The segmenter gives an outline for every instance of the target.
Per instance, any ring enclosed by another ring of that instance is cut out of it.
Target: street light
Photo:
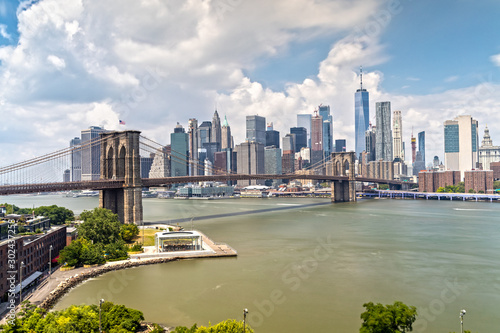
[[[463,333],[463,317],[466,313],[466,309],[465,311],[464,309],[460,311],[460,315],[461,329],[461,333]]]
[[[24,265],[24,264],[23,260],[20,264],[20,274],[19,272],[20,276],[20,305],[22,302],[22,269]]]
[[[51,253],[53,249],[53,247],[54,246],[50,245],[49,252],[49,280],[51,276]]]
[[[102,333],[101,318],[101,306],[104,301],[104,299],[100,299],[99,302],[99,332]]]
[[[244,316],[244,322],[243,333],[245,333],[246,327],[246,315],[248,314],[248,310],[246,307],[243,312]]]

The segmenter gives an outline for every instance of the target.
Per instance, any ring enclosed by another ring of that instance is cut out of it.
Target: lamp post
[[[461,333],[463,333],[463,317],[466,313],[466,309],[465,311],[464,309],[460,311],[460,317],[461,329]]]
[[[24,264],[23,260],[22,262],[21,260],[20,267],[20,292],[19,290],[20,296],[20,300],[19,304],[23,303],[22,302],[22,271]]]
[[[104,299],[100,299],[99,302],[99,332],[102,333],[101,318],[101,308],[102,304],[104,301]]]
[[[244,322],[243,333],[245,333],[246,329],[246,315],[248,314],[248,310],[246,307],[243,312],[244,316]]]
[[[49,252],[49,280],[51,276],[51,253],[53,249],[53,247],[54,246],[50,245]]]

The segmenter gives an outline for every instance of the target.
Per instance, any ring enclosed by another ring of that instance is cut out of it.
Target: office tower
[[[96,126],[92,126],[87,129],[81,131],[81,143],[82,147],[81,154],[81,171],[81,181],[96,180],[100,179],[100,160],[101,154],[100,133],[107,132],[104,128]]]
[[[189,149],[189,158],[190,162],[189,167],[190,172],[188,173],[191,175],[197,175],[197,168],[195,167],[198,163],[198,140],[199,142],[198,133],[198,122],[196,118],[191,118],[188,122]]]
[[[273,124],[272,122],[267,124],[266,133],[266,139],[265,146],[273,146],[277,148],[280,148],[280,141],[279,132],[273,129]]]
[[[311,119],[311,160],[311,164],[314,164],[320,161],[324,158],[323,153],[323,146],[322,142],[323,138],[323,121],[322,117],[318,115],[316,111],[314,115]]]
[[[197,174],[200,175],[204,175],[204,162],[207,156],[207,150],[204,148],[198,148],[198,156],[199,162],[197,166],[192,166],[197,168]]]
[[[264,174],[282,174],[282,164],[281,149],[273,146],[269,146],[264,148],[264,159],[265,163],[264,168]],[[269,186],[276,185],[282,181],[280,180],[276,181],[268,180],[265,184]]]
[[[204,175],[213,175],[213,165],[211,161],[207,159],[205,159],[204,164]]]
[[[419,149],[416,153],[416,159],[414,163],[413,164],[413,174],[414,176],[418,176],[420,172],[425,170],[425,163],[423,160],[422,152]]]
[[[246,116],[246,130],[247,138],[246,136],[247,141],[254,141],[260,143],[264,145],[266,144],[266,123],[265,118],[257,115],[251,116]]]
[[[483,170],[491,170],[490,165],[494,162],[500,161],[500,146],[493,146],[492,140],[490,136],[488,127],[486,125],[483,138],[482,143],[479,149],[479,162],[482,166]]]
[[[227,120],[227,117],[225,116],[222,126],[221,131],[221,150],[229,149],[233,149],[232,143],[232,139],[231,130]]]
[[[202,148],[204,143],[208,143],[211,142],[211,137],[212,123],[209,121],[204,121],[198,128],[198,149]],[[198,158],[201,163],[204,161],[200,158]]]
[[[227,153],[226,151],[222,151],[220,152],[216,152],[214,155],[213,173],[216,174],[225,174],[227,171]]]
[[[302,127],[306,129],[307,133],[307,147],[311,148],[311,121],[312,117],[311,114],[298,114],[297,117],[297,127]]]
[[[402,133],[402,116],[401,111],[397,110],[396,109],[393,113],[393,145],[394,159],[395,159],[399,158],[399,160],[404,161]]]
[[[81,142],[80,138],[76,137],[70,141],[70,147],[74,149],[71,150],[71,181],[81,181],[82,169],[82,152],[80,147],[81,143]]]
[[[361,152],[366,150],[366,145],[365,134],[369,127],[369,93],[362,86],[362,68],[360,68],[360,89],[357,90],[355,94],[355,149],[356,157],[358,157]]]
[[[171,174],[170,169],[171,164],[170,157],[170,153],[168,153],[167,147],[163,147],[158,149],[155,154],[152,154],[153,160],[150,168],[149,173],[147,178],[161,178],[170,177]]]
[[[344,139],[339,139],[335,140],[335,152],[346,152],[346,140]]]
[[[141,178],[149,178],[149,173],[151,169],[154,159],[155,154],[151,152],[150,157],[140,157],[140,164]]]
[[[303,148],[307,147],[307,132],[306,128],[302,127],[294,127],[290,128],[290,133],[295,135],[295,147],[294,151],[296,152],[300,152],[301,148]]]
[[[218,114],[217,110],[215,110],[212,121],[211,136],[211,138],[210,142],[218,142],[220,147],[221,139],[221,125],[220,118]]]
[[[415,163],[416,159],[416,139],[413,135],[413,131],[412,129],[411,139],[412,155],[412,163]]]
[[[252,141],[251,142],[247,141],[240,144],[235,147],[237,154],[237,170],[238,174],[263,174],[265,170],[264,157],[264,145],[258,142]],[[238,180],[238,186],[259,185],[263,185],[265,180]]]
[[[423,131],[418,133],[418,151],[420,151],[422,159],[424,166],[426,165],[425,150],[425,131]]]
[[[174,133],[171,133],[171,169],[170,167],[172,177],[181,176],[188,176],[188,161],[189,137],[182,126],[178,123],[174,130]]]
[[[71,180],[70,181],[71,176],[71,172],[70,169],[66,169],[65,171],[64,169],[63,178],[63,182],[70,182]]]
[[[323,121],[323,137],[322,141],[323,145],[324,157],[328,156],[332,153],[333,149],[333,118],[330,112],[330,106],[326,106],[320,105],[318,108],[318,114],[322,117]]]
[[[433,163],[433,167],[434,169],[438,169],[439,167],[439,158],[438,156],[434,156]]]
[[[367,162],[374,161],[377,159],[376,154],[376,126],[371,126],[371,123],[369,126],[369,130],[366,131],[365,136],[365,142],[366,156],[367,154],[366,160]]]
[[[444,122],[445,167],[449,170],[456,170],[461,171],[462,180],[465,171],[475,169],[478,161],[478,148],[479,144],[478,131],[478,122],[469,115],[461,115],[452,120],[448,120]]]
[[[391,125],[391,107],[390,102],[376,102],[376,128],[377,126],[376,135],[376,160],[393,161],[393,145]]]

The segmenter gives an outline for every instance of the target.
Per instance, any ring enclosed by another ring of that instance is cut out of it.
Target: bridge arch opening
[[[106,174],[105,175],[105,179],[109,179],[113,177],[113,166],[114,152],[113,147],[109,147],[109,148],[107,152],[107,169],[105,170]]]
[[[126,171],[126,165],[125,160],[126,154],[126,150],[125,146],[122,146],[119,151],[119,154],[117,162],[117,173],[116,175],[118,179],[122,179],[125,177]]]

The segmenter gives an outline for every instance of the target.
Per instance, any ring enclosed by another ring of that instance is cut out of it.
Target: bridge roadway
[[[279,175],[267,174],[254,175],[242,174],[221,174],[217,175],[189,176],[158,178],[142,178],[142,186],[147,187],[176,184],[210,181],[226,181],[249,180],[286,179],[305,179],[325,181],[349,181],[347,176],[304,175],[296,174],[283,174]],[[0,186],[0,195],[26,194],[44,192],[54,192],[76,190],[99,190],[125,188],[124,180],[96,180],[94,181],[60,182],[52,183],[9,185]],[[356,181],[373,183],[386,184],[397,186],[404,184],[412,185],[413,183],[391,180],[356,177]]]

